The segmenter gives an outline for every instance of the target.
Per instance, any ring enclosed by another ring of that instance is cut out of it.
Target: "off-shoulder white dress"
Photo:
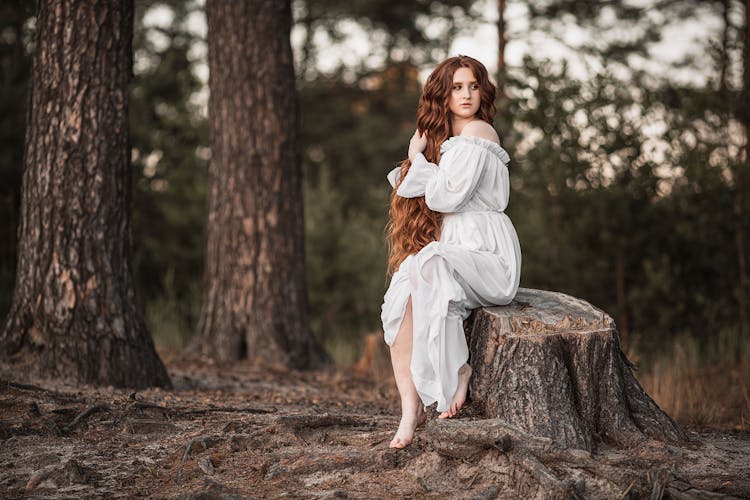
[[[458,370],[468,359],[468,349],[462,325],[474,307],[508,304],[516,294],[519,285],[521,261],[520,245],[513,224],[504,211],[508,204],[509,192],[508,153],[495,142],[472,136],[454,136],[442,143],[440,165],[428,162],[421,153],[416,156],[406,176],[398,186],[397,195],[409,198],[424,196],[429,209],[444,213],[440,238],[404,260],[394,274],[385,295],[381,315],[385,341],[389,346],[394,344],[410,295],[412,299],[413,325],[413,343],[411,372],[415,386],[425,407],[437,401],[437,411],[447,411],[458,383]],[[393,188],[398,184],[400,168],[396,167],[387,176]]]

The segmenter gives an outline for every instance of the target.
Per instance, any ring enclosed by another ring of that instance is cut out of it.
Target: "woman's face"
[[[465,119],[470,119],[478,112],[480,104],[480,95],[479,86],[471,69],[465,67],[461,67],[454,72],[453,79],[453,83],[449,103],[449,108],[454,117]]]

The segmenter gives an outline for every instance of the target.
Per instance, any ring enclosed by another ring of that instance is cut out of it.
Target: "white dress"
[[[414,383],[423,404],[427,406],[437,401],[437,412],[447,411],[458,384],[458,370],[468,359],[468,349],[462,325],[474,307],[508,304],[516,294],[519,285],[521,261],[520,245],[512,222],[504,212],[509,198],[508,153],[499,145],[486,139],[470,136],[454,136],[442,143],[440,166],[427,161],[421,153],[416,156],[406,176],[398,187],[397,195],[409,198],[424,196],[429,209],[444,213],[440,238],[405,259],[394,274],[384,298],[381,315],[385,341],[389,346],[394,344],[410,295],[412,299],[413,327],[413,348],[410,368]],[[398,180],[400,166],[388,173],[388,179],[394,188]]]

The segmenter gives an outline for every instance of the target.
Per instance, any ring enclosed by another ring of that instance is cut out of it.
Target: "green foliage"
[[[384,230],[387,219],[389,188],[385,174],[404,157],[409,136],[413,133],[416,93],[415,69],[409,65],[395,65],[381,73],[369,74],[353,85],[334,79],[323,79],[305,84],[300,90],[304,154],[307,273],[313,331],[324,344],[350,354],[363,333],[377,330],[380,325],[380,308],[387,281],[385,273],[386,254]],[[413,88],[414,92],[398,92],[399,88]]]
[[[717,134],[699,134],[706,125],[701,116],[688,116],[686,109],[666,111],[659,92],[632,86],[605,72],[584,83],[571,78],[564,66],[556,68],[550,63],[526,59],[517,79],[511,81],[513,98],[505,107],[514,117],[509,149],[516,151],[512,173],[513,193],[509,212],[518,230],[524,257],[522,286],[557,289],[585,298],[621,320],[627,314],[630,328],[652,347],[658,339],[688,331],[702,340],[739,324],[739,306],[733,290],[738,286],[732,190],[726,175],[731,169],[727,161],[716,161],[717,152],[726,146],[729,123],[723,120]],[[654,116],[666,126],[662,139],[671,143],[670,156],[662,159],[649,146],[655,140],[646,133]],[[617,294],[617,261],[622,261],[625,311],[620,309]],[[709,99],[717,92],[710,88],[690,89],[690,100]]]
[[[33,42],[33,25],[35,2],[21,0],[5,1],[0,6],[0,146],[0,218],[0,318],[4,317],[10,305],[15,275],[17,228],[19,224],[20,191],[23,166],[23,158],[27,100],[27,86],[31,65],[31,58]]]
[[[134,49],[139,62],[131,88],[130,113],[130,129],[133,152],[134,194],[133,224],[134,228],[134,264],[138,286],[152,333],[157,339],[175,345],[182,345],[195,329],[200,311],[200,291],[205,240],[208,145],[207,120],[193,101],[203,86],[194,73],[195,61],[189,56],[193,45],[200,41],[186,28],[186,17],[200,5],[178,2],[170,11],[175,15],[168,28],[144,26],[143,17],[153,2],[138,3]]]
[[[345,77],[349,82],[360,79],[365,71],[380,70],[388,67],[394,62],[407,62],[420,65],[446,57],[452,39],[473,25],[473,7],[477,2],[473,0],[445,0],[406,2],[398,0],[359,0],[344,2],[337,0],[297,0],[293,2],[298,26],[303,28],[304,38],[301,56],[298,62],[298,77],[304,81],[314,81],[321,76],[320,65],[331,65],[332,49],[350,52],[347,42],[354,26],[360,27],[359,36],[367,38],[369,56],[358,63],[359,67],[336,65],[332,73]],[[317,43],[322,38],[331,43]]]
[[[169,267],[161,281],[162,291],[145,301],[145,314],[146,320],[154,337],[163,345],[176,349],[181,349],[185,347],[191,334],[194,330],[200,308],[201,292],[201,280],[194,278],[189,284],[190,288],[178,290],[175,284],[175,268]]]

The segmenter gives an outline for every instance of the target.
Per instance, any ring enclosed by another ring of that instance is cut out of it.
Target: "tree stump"
[[[477,309],[469,321],[467,331],[473,375],[470,384],[471,400],[487,418],[498,418],[531,434],[550,438],[564,446],[593,451],[599,441],[622,447],[633,447],[648,437],[675,444],[687,439],[685,432],[646,394],[632,373],[633,366],[622,351],[614,321],[610,316],[585,301],[561,293],[521,288],[513,301],[509,305]]]

